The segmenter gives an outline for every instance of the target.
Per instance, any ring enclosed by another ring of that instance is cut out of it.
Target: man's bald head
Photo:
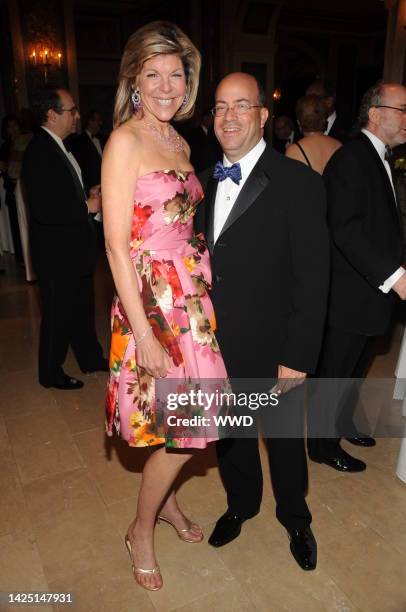
[[[216,99],[218,90],[223,84],[234,83],[244,83],[250,88],[256,89],[257,104],[264,106],[266,102],[266,97],[265,92],[262,86],[256,78],[252,75],[247,73],[241,72],[235,72],[231,73],[222,79],[219,83],[216,90]]]

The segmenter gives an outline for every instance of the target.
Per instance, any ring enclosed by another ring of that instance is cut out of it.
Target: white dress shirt
[[[368,137],[378,154],[384,166],[390,180],[391,185],[394,193],[395,201],[396,203],[396,194],[393,182],[390,166],[387,160],[385,160],[386,146],[378,137],[366,129],[362,129],[362,132]],[[406,271],[403,267],[399,267],[392,275],[385,280],[385,282],[378,288],[384,293],[388,293],[395,283],[403,276]]]
[[[294,143],[295,137],[295,132],[292,130],[288,138],[285,143],[285,149],[287,149],[290,145]]]
[[[396,194],[393,182],[393,179],[389,163],[385,158],[386,149],[386,145],[375,135],[366,129],[362,129],[362,131],[369,139],[373,145],[383,163],[387,173],[390,180],[396,202]]]
[[[265,149],[266,145],[265,141],[262,137],[259,142],[242,158],[239,161],[242,177],[239,184],[234,183],[229,177],[218,183],[214,208],[214,241],[216,242],[227,219],[244,184],[255,165]],[[224,154],[223,159],[223,163],[225,167],[230,167],[232,164]]]
[[[102,157],[102,150],[100,140],[95,136],[93,136],[91,132],[87,130],[85,130],[90,139],[101,157]]]
[[[335,110],[333,113],[328,116],[327,121],[327,127],[324,133],[326,135],[328,135],[331,129],[333,124],[337,117],[337,114]]]
[[[55,141],[61,149],[68,159],[74,168],[77,174],[83,188],[83,183],[81,171],[80,167],[78,163],[72,153],[67,151],[61,138],[53,132],[47,128],[43,126],[41,126]]]

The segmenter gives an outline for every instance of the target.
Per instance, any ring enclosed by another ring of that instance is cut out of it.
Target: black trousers
[[[303,528],[311,523],[312,518],[305,499],[308,483],[307,461],[303,436],[303,410],[301,410],[303,393],[300,387],[281,397],[279,407],[274,409],[266,406],[258,416],[258,429],[263,432],[267,447],[273,488],[276,501],[276,516],[286,529]],[[239,514],[244,520],[259,513],[263,488],[263,478],[259,450],[259,437],[234,437],[218,441],[216,446],[220,473],[227,493],[228,508],[233,512]]]
[[[63,364],[70,344],[72,348],[81,370],[85,371],[94,369],[101,364],[103,357],[102,348],[97,339],[95,327],[95,313],[93,275],[88,275],[83,277],[46,280],[40,278],[39,283],[42,305],[42,316],[40,333],[39,356],[39,383],[45,386],[51,386],[63,380]]]
[[[269,458],[272,482],[276,503],[276,515],[279,521],[288,529],[301,528],[310,524],[312,518],[305,499],[308,483],[307,463],[303,438],[272,438],[266,440]],[[227,493],[228,508],[233,512],[238,514],[244,519],[250,518],[259,512],[262,497],[263,485],[263,478],[257,438],[236,438],[220,440],[217,444],[217,454],[220,473]]]
[[[316,461],[334,457],[340,452],[339,442],[341,436],[352,437],[358,434],[353,421],[354,412],[359,396],[359,379],[364,377],[369,366],[371,355],[371,347],[374,337],[366,336],[345,331],[327,326],[316,376],[321,381],[316,381],[315,389],[309,402],[308,425],[309,436],[307,444],[309,456]],[[328,437],[324,437],[320,423],[327,423]],[[355,379],[353,384],[349,379]],[[337,379],[336,384],[332,379]]]

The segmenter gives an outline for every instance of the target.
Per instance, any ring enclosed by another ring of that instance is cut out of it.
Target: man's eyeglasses
[[[230,110],[237,115],[241,115],[247,113],[250,109],[255,108],[262,108],[262,105],[254,105],[247,102],[241,102],[230,106],[226,104],[218,104],[210,111],[214,117],[218,117],[223,116]]]
[[[384,105],[375,105],[375,108],[386,108],[399,111],[400,112],[403,114],[406,114],[406,108],[392,107],[394,106]]]
[[[60,110],[62,111],[60,112],[70,112],[71,115],[74,116],[79,112],[79,110],[77,106],[74,106],[68,109],[62,107]]]

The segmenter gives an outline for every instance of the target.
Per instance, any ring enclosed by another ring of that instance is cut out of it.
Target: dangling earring
[[[189,101],[189,95],[190,94],[186,93],[183,100],[180,108],[184,108],[188,103]]]
[[[139,89],[138,88],[133,91],[133,92],[131,96],[131,100],[133,105],[134,111],[136,113],[139,111],[142,106],[142,103]]]

